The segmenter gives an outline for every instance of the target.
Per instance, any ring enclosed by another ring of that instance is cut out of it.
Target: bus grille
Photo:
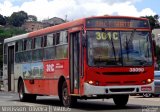
[[[137,75],[141,73],[142,72],[102,72],[103,75],[119,75],[117,76],[122,75]]]
[[[107,85],[120,85],[120,82],[116,81],[118,82],[106,82]]]
[[[112,92],[132,92],[136,89],[132,88],[113,88],[109,90]]]
[[[107,85],[134,85],[138,83],[137,81],[126,81],[122,82],[118,81],[113,81],[115,82],[106,82]]]
[[[134,85],[138,83],[137,81],[125,81],[124,84],[130,85]]]

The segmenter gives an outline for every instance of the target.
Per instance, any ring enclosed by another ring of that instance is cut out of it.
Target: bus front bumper
[[[154,82],[146,85],[131,85],[127,86],[129,85],[125,86],[99,86],[91,85],[87,83],[84,83],[84,95],[105,95],[120,94],[132,94],[147,93],[154,93]]]

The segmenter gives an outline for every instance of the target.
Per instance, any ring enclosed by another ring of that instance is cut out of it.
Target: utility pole
[[[65,16],[65,22],[67,22],[67,13]]]

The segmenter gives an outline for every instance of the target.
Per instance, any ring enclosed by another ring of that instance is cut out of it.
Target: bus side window
[[[53,45],[56,45],[56,34],[54,32],[53,37]]]
[[[24,40],[24,50],[31,50],[32,46],[32,39],[28,39]]]
[[[57,43],[56,48],[56,58],[59,59],[63,59],[68,57],[68,43],[67,45],[68,41],[68,38],[67,31],[62,31],[61,30],[60,35],[59,37],[56,37],[56,45]]]
[[[44,39],[44,47],[48,46],[47,45],[47,36],[45,34]]]
[[[18,41],[18,52],[22,51],[23,49],[23,40],[19,40],[21,41]]]
[[[55,34],[49,34],[46,36],[44,36],[44,47],[49,47],[55,45]]]
[[[68,43],[68,38],[67,31],[61,31],[61,32],[56,34],[56,44],[63,44]]]
[[[59,44],[60,44],[60,33],[56,33],[56,45]]]
[[[32,61],[32,50],[31,52],[32,46],[32,39],[27,39],[25,40],[24,41],[24,62],[28,62]]]
[[[19,56],[17,52],[18,52],[18,42],[16,42],[15,47],[15,62],[18,63],[19,63]]]
[[[33,51],[32,60],[35,61],[42,60],[43,58],[43,48],[42,50],[43,44],[43,37],[37,37],[35,38],[34,39],[34,40],[33,49],[34,47]]]
[[[4,59],[3,63],[6,64],[7,64],[7,44],[4,44]]]
[[[68,43],[67,31],[61,31],[60,34],[60,44],[63,44]]]
[[[24,61],[24,55],[22,51],[23,51],[23,40],[20,40],[16,42],[16,46],[15,51],[16,52],[15,61],[16,63],[20,63]]]
[[[18,52],[18,42],[16,42],[15,47],[15,52]]]
[[[23,40],[20,40],[16,42],[16,46],[15,51],[18,52],[22,51],[23,49]]]
[[[42,47],[43,45],[43,37],[37,37],[35,38],[34,39],[34,48],[37,49]]]
[[[54,59],[55,55],[55,45],[54,47],[55,43],[55,34],[48,34],[48,35],[44,37],[44,48],[45,46],[44,51],[44,58],[45,60],[50,59]]]

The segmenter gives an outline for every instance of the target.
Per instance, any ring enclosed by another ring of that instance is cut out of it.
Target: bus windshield
[[[145,31],[146,32],[142,31],[87,31],[87,46],[88,58],[88,62],[89,66],[147,66],[152,65],[152,57],[151,42],[149,38],[150,33]]]

